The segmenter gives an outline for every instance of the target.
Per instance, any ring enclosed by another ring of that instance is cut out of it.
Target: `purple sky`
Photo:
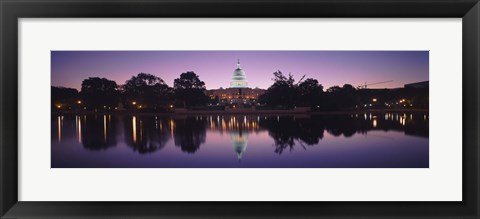
[[[207,89],[215,89],[221,87],[228,87],[233,71],[236,67],[237,59],[240,59],[241,66],[245,70],[249,87],[267,88],[272,84],[273,72],[279,70],[286,74],[292,73],[297,80],[304,75],[308,78],[315,78],[326,88],[335,85],[342,85],[347,83],[357,86],[364,84],[393,80],[393,82],[369,86],[369,88],[388,88],[403,87],[403,84],[429,80],[429,51],[424,51],[51,51],[52,85],[76,88],[80,89],[82,80],[91,77],[104,77],[122,84],[132,76],[141,72],[153,74],[162,78],[168,85],[173,86],[173,80],[178,77],[182,72],[193,71],[199,75],[201,80],[205,81]]]

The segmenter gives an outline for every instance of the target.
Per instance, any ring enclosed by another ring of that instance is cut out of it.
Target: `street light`
[[[375,98],[372,99],[373,102],[377,102],[377,99]]]
[[[134,102],[132,102],[133,105],[137,105],[136,104],[135,100]]]
[[[83,101],[79,100],[78,99],[77,104],[81,104],[82,102]]]

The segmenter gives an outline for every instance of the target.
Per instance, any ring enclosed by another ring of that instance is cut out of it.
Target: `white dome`
[[[237,67],[233,72],[232,79],[230,82],[230,87],[233,88],[247,88],[248,86],[248,84],[246,78],[245,71],[242,69],[241,69],[239,61],[238,62]]]

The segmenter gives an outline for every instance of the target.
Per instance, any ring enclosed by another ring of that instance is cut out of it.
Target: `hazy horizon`
[[[119,85],[141,72],[155,75],[163,79],[168,86],[173,86],[173,80],[183,72],[194,71],[205,82],[207,89],[228,88],[232,74],[239,58],[242,67],[245,71],[249,87],[253,88],[257,87],[265,89],[272,84],[273,72],[279,70],[287,75],[291,73],[297,81],[304,75],[308,78],[316,78],[325,89],[335,85],[351,84],[356,87],[360,85],[393,80],[392,82],[369,86],[369,88],[395,88],[402,87],[406,84],[429,80],[429,51],[424,51],[51,51],[51,74],[52,86],[59,86],[80,89],[82,81],[89,77],[101,77],[116,81]]]

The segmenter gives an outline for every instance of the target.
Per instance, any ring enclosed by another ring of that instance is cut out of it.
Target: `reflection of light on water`
[[[405,126],[406,118],[404,117],[400,117],[399,121],[401,125]]]
[[[106,125],[107,121],[106,122],[107,118],[106,120],[106,115],[104,115],[104,142],[106,142],[106,137],[107,129]]]
[[[136,116],[133,116],[132,120],[133,132],[133,143],[136,143],[136,139],[137,141],[136,136]]]
[[[59,115],[57,121],[58,119],[58,126],[57,130],[58,128],[58,134],[57,132],[58,136],[58,141],[60,144],[61,140],[61,118]]]
[[[377,126],[377,121],[378,120],[374,119],[372,124],[375,129]]]
[[[173,138],[174,132],[175,124],[173,119],[170,119],[170,125],[171,135]]]
[[[368,114],[364,113],[364,120],[367,120],[367,115]]]
[[[424,115],[424,119],[425,121],[427,117],[425,116],[427,115]]]
[[[78,129],[77,127],[78,131],[78,141],[79,143],[83,142],[81,140],[82,135],[81,128],[82,130],[81,122],[81,118],[82,117],[78,116],[77,125],[78,123]]]

